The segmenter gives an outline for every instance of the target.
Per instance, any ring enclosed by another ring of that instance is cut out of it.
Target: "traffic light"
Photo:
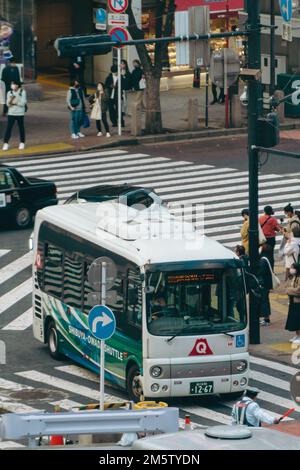
[[[54,43],[54,46],[57,51],[58,56],[62,58],[69,58],[78,56],[101,55],[109,53],[112,49],[110,36],[105,34],[96,34],[92,35],[78,36],[73,36],[57,38]]]

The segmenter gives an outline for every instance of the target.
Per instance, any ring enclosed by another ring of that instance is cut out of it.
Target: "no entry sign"
[[[108,0],[108,3],[110,10],[116,13],[121,13],[125,12],[128,6],[128,0]]]
[[[127,30],[120,27],[116,27],[112,29],[111,30],[109,33],[110,36],[112,41],[121,43],[128,40],[129,37],[128,34]],[[125,47],[120,45],[119,47]]]

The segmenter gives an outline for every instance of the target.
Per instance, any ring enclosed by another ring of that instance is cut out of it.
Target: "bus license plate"
[[[209,394],[213,393],[213,382],[194,382],[190,384],[190,394],[196,395]]]

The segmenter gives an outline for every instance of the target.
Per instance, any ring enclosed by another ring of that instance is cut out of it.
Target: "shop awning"
[[[229,10],[230,11],[244,10],[244,0],[230,0],[226,1],[222,0],[176,0],[176,11],[182,11],[186,10],[190,7],[195,6],[209,6],[211,12],[226,12],[228,2]]]

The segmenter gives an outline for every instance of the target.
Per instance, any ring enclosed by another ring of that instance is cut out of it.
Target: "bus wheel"
[[[21,206],[23,207],[18,207],[15,212],[15,224],[18,229],[25,229],[31,226],[33,220],[31,212],[29,208],[25,206]]]
[[[143,391],[141,382],[140,377],[140,372],[139,367],[135,364],[130,367],[127,374],[126,381],[126,386],[128,395],[130,400],[135,402],[139,402],[142,395],[143,395]]]
[[[57,360],[59,360],[63,357],[59,351],[59,339],[58,332],[55,326],[55,322],[51,322],[48,327],[47,334],[47,338],[48,350],[51,357]]]
[[[240,391],[238,392],[226,393],[220,394],[221,398],[226,401],[234,400],[238,400],[240,398],[244,395],[244,391]]]

